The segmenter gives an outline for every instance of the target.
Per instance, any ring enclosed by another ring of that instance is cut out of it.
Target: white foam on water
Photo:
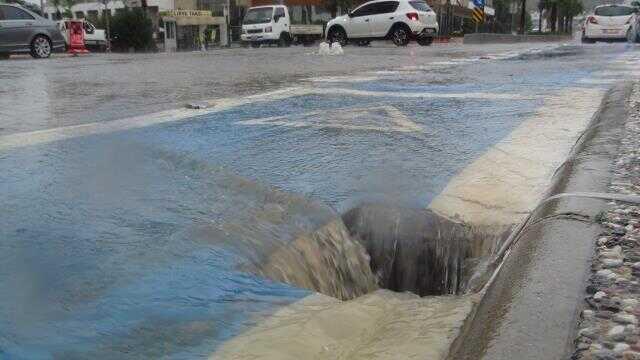
[[[337,42],[335,42],[331,44],[330,53],[330,55],[343,55],[344,53],[342,46]]]
[[[603,85],[608,85],[617,82],[617,80],[615,79],[608,79],[588,78],[584,78],[586,79],[581,79],[576,82],[582,84]]]
[[[330,76],[318,77],[303,79],[306,81],[325,83],[346,83],[361,82],[365,82],[379,80],[381,77],[373,76],[366,76]]]
[[[595,77],[640,77],[640,71],[629,71],[617,70],[619,71],[613,70],[607,70],[605,71],[601,71],[591,74]]]
[[[328,128],[385,132],[424,132],[423,128],[411,120],[400,110],[392,106],[383,106],[364,108],[347,108],[307,112],[302,114],[295,114],[284,116],[267,117],[240,121],[237,123],[243,125],[268,125],[273,126],[296,127]]]
[[[321,42],[319,45],[318,55],[330,55],[330,47],[329,43],[325,42]]]

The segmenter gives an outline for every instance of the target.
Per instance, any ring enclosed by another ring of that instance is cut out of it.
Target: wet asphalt
[[[2,148],[0,155],[0,202],[5,209],[0,219],[0,286],[8,294],[0,299],[0,354],[15,358],[138,358],[143,357],[204,358],[223,341],[253,324],[252,315],[267,313],[307,295],[308,291],[254,277],[237,270],[234,251],[218,242],[193,238],[192,229],[205,225],[219,225],[221,237],[248,236],[258,244],[266,239],[291,239],[297,231],[313,228],[319,221],[313,215],[296,217],[288,226],[256,225],[251,209],[264,206],[274,189],[299,194],[330,209],[340,212],[365,201],[385,201],[411,207],[423,207],[445,186],[448,180],[493,144],[505,136],[556,91],[572,87],[610,86],[608,81],[630,76],[621,72],[600,77],[603,82],[587,82],[609,61],[636,48],[623,44],[580,46],[519,45],[484,47],[395,47],[345,48],[345,56],[319,57],[313,48],[234,49],[203,54],[97,55],[84,58],[57,58],[47,61],[16,59],[0,62],[0,143],[13,135],[48,129],[63,134],[69,126],[98,123],[135,116],[152,117],[154,112],[182,106],[187,101],[236,98],[295,87],[291,95],[273,100],[270,96],[163,124]]]

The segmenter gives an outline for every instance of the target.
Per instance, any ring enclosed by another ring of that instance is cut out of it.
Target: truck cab
[[[258,47],[262,44],[276,44],[279,46],[290,46],[292,38],[290,31],[290,19],[289,12],[286,6],[280,5],[269,5],[249,8],[243,20],[242,28],[241,41],[245,44],[249,44],[253,47]]]

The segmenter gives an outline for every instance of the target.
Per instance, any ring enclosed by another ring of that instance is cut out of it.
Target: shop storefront
[[[212,46],[227,46],[227,23],[225,17],[219,16],[212,16],[212,11],[198,10],[169,10],[161,13],[164,26],[165,51],[186,51],[199,50],[203,48],[208,48]]]

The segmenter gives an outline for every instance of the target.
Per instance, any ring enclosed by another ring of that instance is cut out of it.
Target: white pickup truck
[[[243,20],[241,39],[242,43],[254,47],[258,47],[262,44],[276,44],[281,47],[285,47],[294,44],[301,44],[308,45],[323,38],[324,32],[324,26],[312,24],[293,24],[288,7],[283,5],[269,5],[249,8]]]

